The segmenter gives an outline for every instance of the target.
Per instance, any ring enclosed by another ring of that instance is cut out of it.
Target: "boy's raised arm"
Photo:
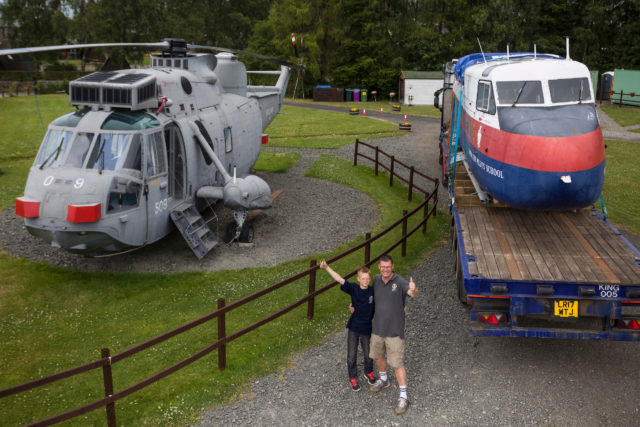
[[[322,260],[319,266],[322,270],[323,269],[329,273],[333,279],[341,285],[343,285],[345,281],[345,279],[337,273],[330,267],[328,265],[325,260]]]

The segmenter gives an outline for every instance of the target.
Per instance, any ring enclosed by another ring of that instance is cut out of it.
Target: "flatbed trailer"
[[[536,212],[462,201],[452,205],[456,259],[456,282],[460,300],[470,306],[471,335],[480,336],[598,339],[640,341],[640,252],[612,225],[593,208],[566,212]]]

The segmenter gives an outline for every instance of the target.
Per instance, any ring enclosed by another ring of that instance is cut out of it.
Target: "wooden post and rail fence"
[[[2,398],[49,384],[80,374],[100,368],[103,374],[104,397],[83,406],[28,424],[34,426],[44,426],[62,422],[104,407],[106,411],[107,426],[116,426],[116,411],[115,402],[140,390],[185,367],[216,350],[218,355],[218,370],[226,370],[226,348],[227,344],[306,303],[308,320],[313,320],[315,298],[338,284],[334,281],[316,290],[316,273],[319,268],[317,260],[313,259],[307,269],[227,305],[224,298],[218,298],[216,310],[204,316],[113,355],[108,348],[101,349],[101,358],[51,375],[0,390],[0,398]],[[423,193],[425,201],[409,212],[403,210],[403,216],[374,236],[367,232],[363,242],[327,260],[331,263],[363,249],[363,266],[371,266],[382,256],[401,246],[402,257],[406,256],[406,240],[420,229],[425,233],[428,219],[436,215],[437,209],[439,181],[421,173],[394,158],[378,148],[356,140],[353,165],[357,165],[359,157],[373,161],[377,176],[379,167],[389,171],[391,186],[394,177],[409,185],[408,199],[412,199],[414,190]],[[217,318],[218,332],[218,340],[183,360],[137,383],[118,391],[114,390],[112,370],[113,365],[140,352],[205,323]],[[230,333],[226,330],[226,314],[246,304],[305,277],[308,277],[308,291],[306,295],[287,306],[237,331]],[[371,244],[398,227],[402,230],[402,237],[373,258],[371,255]],[[415,184],[414,179],[416,175],[433,183],[433,189],[429,191]],[[415,226],[408,230],[408,220],[420,211],[422,215]],[[397,166],[406,168],[409,172],[409,179],[402,177],[394,172]],[[359,152],[360,147],[376,150],[374,158]],[[381,154],[390,160],[388,166],[378,161]],[[356,274],[359,267],[350,272],[344,277],[350,277]]]

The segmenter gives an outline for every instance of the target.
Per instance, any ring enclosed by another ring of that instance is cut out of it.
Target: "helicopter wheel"
[[[254,229],[252,224],[250,223],[245,223],[242,228],[241,235],[240,233],[239,241],[242,243],[252,243],[254,238]]]
[[[228,224],[225,231],[224,242],[226,243],[230,243],[233,239],[235,237],[236,229],[237,226],[235,221],[229,223]]]

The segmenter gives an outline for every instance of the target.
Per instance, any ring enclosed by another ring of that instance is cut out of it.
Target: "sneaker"
[[[357,392],[361,390],[361,388],[358,383],[357,379],[350,379],[350,383],[351,389],[352,391]]]
[[[364,375],[369,385],[374,385],[376,380],[376,377],[374,373],[372,372],[369,373],[365,373]]]
[[[409,404],[408,400],[404,398],[398,398],[398,403],[395,409],[396,414],[400,415],[405,413]]]
[[[375,381],[375,383],[368,389],[372,392],[378,392],[389,387],[391,382],[387,379],[386,381],[379,379]]]

